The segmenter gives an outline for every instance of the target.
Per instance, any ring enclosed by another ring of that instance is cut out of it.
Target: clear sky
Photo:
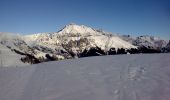
[[[67,24],[71,23],[82,24],[95,28],[100,28],[106,31],[117,33],[126,34],[141,35],[143,34],[154,35],[169,39],[170,39],[170,0],[0,0],[0,32],[4,32],[21,33],[25,34],[41,32],[55,32]]]

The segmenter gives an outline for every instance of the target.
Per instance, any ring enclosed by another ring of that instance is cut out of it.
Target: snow
[[[48,62],[26,67],[0,67],[0,100],[170,100],[170,95],[169,97],[170,89],[170,78],[169,80],[170,72],[170,54],[141,54],[137,55],[124,55],[106,56],[85,58],[77,59],[73,59],[55,62]]]
[[[52,38],[51,33],[36,33],[38,34],[27,35],[23,36],[23,38],[27,44],[32,45],[36,44],[40,44],[44,45],[45,44],[50,44],[48,43],[53,44],[56,42],[51,39]]]
[[[72,34],[77,35],[77,34],[86,36],[89,35],[97,35],[100,33],[95,30],[91,28],[84,25],[68,24],[70,25],[66,25],[62,30],[57,33],[57,34],[62,35],[67,35]]]
[[[123,40],[116,36],[114,36],[110,37],[101,35],[102,36],[92,36],[91,35],[90,40],[94,40],[95,44],[96,45],[102,49],[105,50],[109,50],[111,48],[117,48],[115,49],[122,48],[128,49],[132,48],[136,48],[138,47],[134,46],[131,44]]]
[[[11,50],[4,46],[0,44],[0,66],[3,67],[1,66],[5,67],[14,66],[12,67],[20,66],[24,66],[29,65],[22,62],[21,61],[20,59],[22,59],[20,58],[24,56],[19,55],[14,52],[11,51]]]

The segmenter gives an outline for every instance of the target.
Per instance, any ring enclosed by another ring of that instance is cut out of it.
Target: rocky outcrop
[[[161,50],[166,53],[170,53],[170,39],[169,42],[166,46],[167,47],[165,47]]]
[[[84,57],[95,56],[99,56],[106,55],[106,54],[101,48],[97,47],[93,47],[88,50],[86,49],[81,53],[79,55],[79,57]]]

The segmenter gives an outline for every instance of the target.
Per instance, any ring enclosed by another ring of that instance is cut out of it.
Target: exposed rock
[[[164,51],[162,52],[169,53],[170,53],[170,41],[169,39],[169,43],[166,45],[167,46],[162,49]]]
[[[93,47],[88,50],[86,49],[81,53],[80,53],[79,57],[84,57],[93,56],[97,56],[106,55],[106,54],[101,48],[97,47]]]

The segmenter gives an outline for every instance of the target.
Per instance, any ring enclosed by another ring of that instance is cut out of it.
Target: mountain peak
[[[79,28],[83,26],[86,27],[88,26],[83,25],[79,25],[75,23],[70,23],[66,25],[63,29],[68,28],[72,28],[72,29],[76,27],[80,27]]]
[[[62,34],[60,35],[67,34],[72,34],[77,35],[75,34],[84,35],[91,35],[98,34],[98,32],[92,28],[89,27],[84,25],[78,25],[74,23],[71,23],[67,25],[56,34]]]
[[[72,22],[67,25],[76,25],[78,24]]]

